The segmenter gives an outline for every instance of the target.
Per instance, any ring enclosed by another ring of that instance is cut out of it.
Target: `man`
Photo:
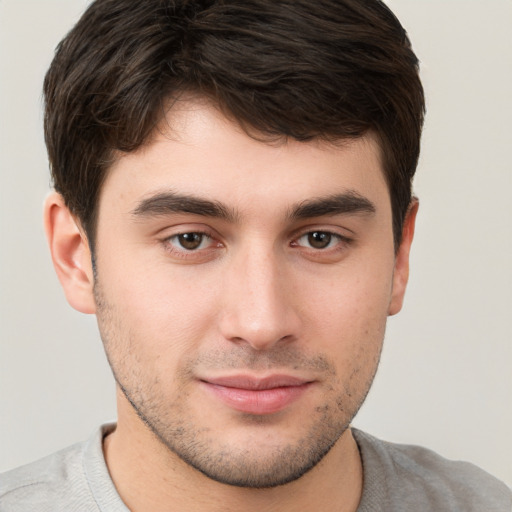
[[[96,314],[105,350],[118,385],[118,423],[104,426],[92,440],[2,476],[0,510],[341,510],[510,510],[511,494],[504,485],[471,465],[447,461],[425,449],[391,445],[349,427],[365,397],[378,365],[387,316],[400,311],[408,276],[408,258],[418,204],[411,194],[411,181],[416,167],[424,106],[416,59],[399,21],[378,1],[297,1],[193,2],[102,0],[93,3],[59,48],[45,81],[45,130],[56,192],[46,200],[45,223],[55,268],[70,304],[79,311]]]

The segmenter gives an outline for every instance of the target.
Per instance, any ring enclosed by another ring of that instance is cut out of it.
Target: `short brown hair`
[[[134,151],[146,141],[163,114],[163,106],[168,99],[182,92],[193,92],[212,100],[243,126],[265,137],[289,137],[303,141],[319,137],[330,141],[363,136],[369,129],[377,132],[383,153],[384,170],[391,198],[395,244],[399,243],[404,219],[411,200],[411,183],[417,165],[424,112],[424,96],[418,73],[418,62],[405,31],[391,11],[379,0],[95,0],[59,45],[45,80],[45,134],[54,186],[80,221],[93,243],[98,194],[114,153]]]

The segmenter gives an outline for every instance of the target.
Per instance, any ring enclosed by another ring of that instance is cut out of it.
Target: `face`
[[[269,144],[250,138],[214,108],[196,101],[173,107],[170,118],[142,150],[121,156],[110,170],[100,195],[96,245],[95,301],[99,327],[115,377],[137,420],[149,426],[165,449],[213,479],[233,485],[263,487],[279,485],[298,478],[320,461],[345,431],[368,392],[378,364],[387,317],[397,300],[394,279],[395,260],[390,201],[376,141],[370,136],[336,146],[316,141]]]

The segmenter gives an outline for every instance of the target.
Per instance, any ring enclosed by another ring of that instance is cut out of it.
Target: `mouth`
[[[236,375],[204,379],[200,381],[203,387],[211,394],[229,407],[243,413],[257,415],[266,415],[275,413],[284,409],[293,402],[297,400],[312,386],[313,382],[303,379],[286,375],[273,375],[261,378],[245,375]]]

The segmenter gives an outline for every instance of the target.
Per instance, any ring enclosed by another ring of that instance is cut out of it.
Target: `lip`
[[[312,381],[286,375],[273,375],[260,378],[246,375],[236,375],[211,378],[201,380],[201,384],[212,394],[230,407],[240,412],[256,415],[265,415],[279,412],[301,397],[312,384]]]

